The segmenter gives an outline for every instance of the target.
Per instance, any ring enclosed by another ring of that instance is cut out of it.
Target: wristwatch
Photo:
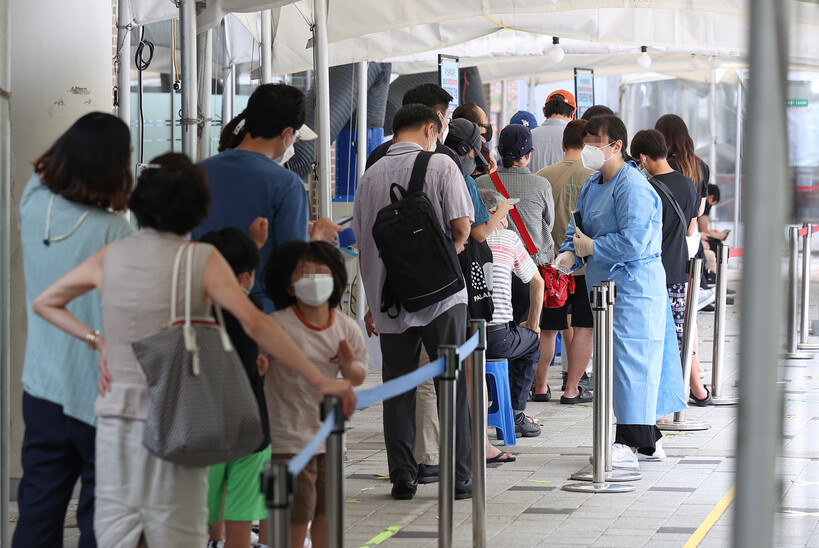
[[[85,335],[85,339],[87,344],[89,348],[93,350],[97,348],[97,339],[101,336],[101,332],[98,330],[93,330]]]

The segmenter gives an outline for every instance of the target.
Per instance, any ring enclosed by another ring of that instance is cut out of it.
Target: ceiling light
[[[565,56],[565,52],[559,44],[559,37],[553,37],[553,46],[550,50],[548,54],[550,59],[555,63],[559,63],[563,60]]]
[[[637,59],[637,63],[640,68],[646,69],[650,67],[652,61],[647,52],[647,46],[641,46],[641,53]]]

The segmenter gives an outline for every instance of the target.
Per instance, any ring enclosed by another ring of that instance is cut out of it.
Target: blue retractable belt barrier
[[[479,342],[479,333],[477,332],[460,347],[458,349],[458,356],[461,361],[465,360],[467,356],[471,354],[477,347]]]
[[[368,389],[357,393],[358,399],[356,409],[360,410],[380,401],[392,398],[406,392],[411,389],[432,378],[443,374],[445,367],[444,359],[440,358],[425,366],[405,375],[388,381],[379,386]]]
[[[311,459],[323,442],[328,438],[331,433],[336,421],[335,410],[332,410],[325,419],[324,422],[316,434],[300,452],[292,458],[288,464],[288,470],[294,477],[301,473],[301,472]]]

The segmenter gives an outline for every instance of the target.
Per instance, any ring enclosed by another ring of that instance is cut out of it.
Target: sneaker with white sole
[[[702,309],[708,305],[714,302],[715,298],[715,289],[701,289],[699,293],[699,297],[698,310]]]
[[[638,456],[638,461],[656,462],[664,460],[667,456],[662,446],[661,440],[658,440],[655,444],[655,452],[651,455],[647,455],[643,454],[638,451],[637,458]]]
[[[628,446],[623,444],[612,444],[611,454],[612,468],[631,469],[639,469],[639,466],[637,454]],[[594,464],[594,460],[593,456],[589,456],[589,463],[593,465]]]

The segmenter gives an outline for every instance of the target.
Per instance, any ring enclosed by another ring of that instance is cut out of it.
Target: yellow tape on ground
[[[392,526],[387,528],[387,530],[381,533],[370,540],[363,546],[360,548],[370,548],[373,546],[377,546],[381,544],[386,540],[393,536],[397,532],[402,529],[402,526]]]
[[[686,543],[683,548],[697,548],[707,534],[734,500],[735,494],[736,486],[732,486],[730,490],[726,493],[702,523],[692,535]]]

